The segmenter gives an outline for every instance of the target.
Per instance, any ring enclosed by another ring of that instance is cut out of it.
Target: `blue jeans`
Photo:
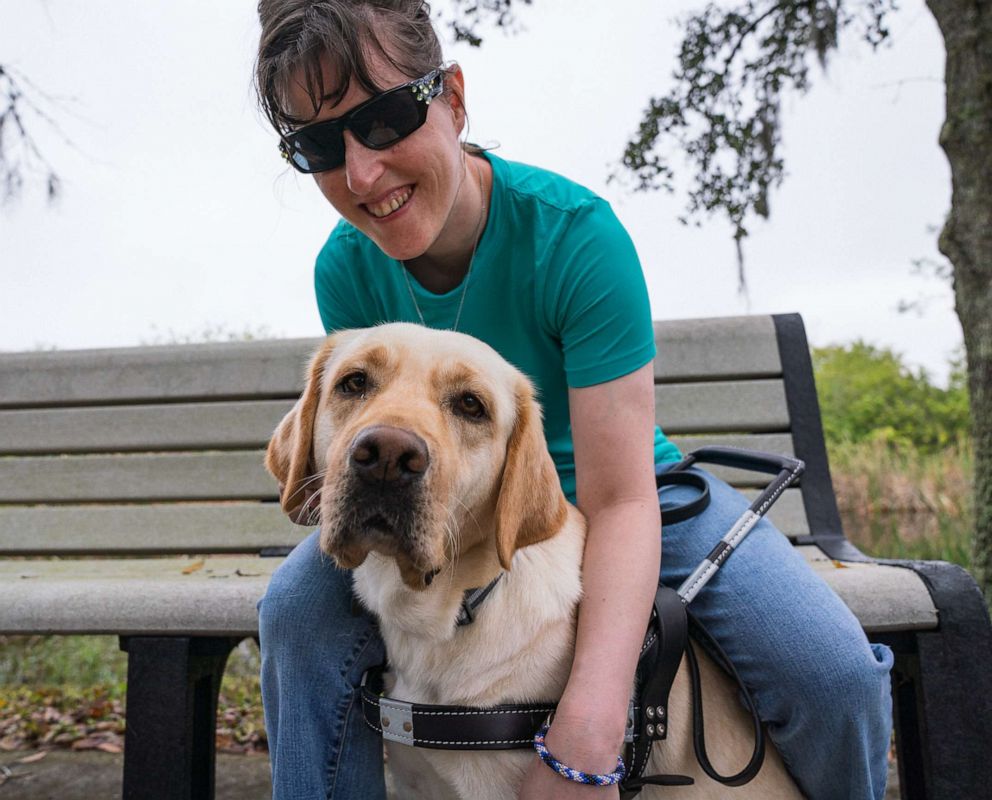
[[[884,796],[889,738],[892,727],[889,673],[894,659],[886,646],[868,643],[855,617],[768,520],[762,520],[693,602],[692,611],[726,651],[751,690],[774,743],[803,792],[813,800],[879,800]],[[365,669],[383,660],[383,645],[371,618],[351,614],[351,573],[336,569],[319,550],[317,533],[304,540],[277,570],[259,607],[263,699],[273,775],[273,800],[313,800],[317,798],[382,800],[385,796],[380,738],[363,723],[357,687]],[[661,579],[676,588],[731,526],[747,505],[745,497],[703,471],[709,483],[713,501],[702,515],[664,528]],[[695,491],[689,487],[670,487],[662,491],[662,508],[690,500]]]

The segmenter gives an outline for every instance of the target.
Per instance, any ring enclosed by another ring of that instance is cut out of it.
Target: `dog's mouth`
[[[429,514],[425,503],[418,497],[394,498],[370,497],[368,492],[357,489],[348,493],[325,514],[325,524],[322,529],[321,546],[342,568],[353,569],[361,565],[371,552],[396,561],[405,584],[416,590],[426,589],[444,558],[443,552],[439,552],[429,533],[435,527],[428,523]]]
[[[364,522],[362,527],[369,532],[377,532],[385,534],[393,534],[396,530],[395,524],[390,521],[382,514],[377,513],[368,517]]]

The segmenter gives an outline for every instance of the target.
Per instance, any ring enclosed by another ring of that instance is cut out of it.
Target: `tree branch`
[[[19,198],[24,188],[27,175],[40,172],[49,202],[53,202],[59,197],[61,190],[61,180],[54,168],[43,155],[25,120],[22,110],[28,110],[55,130],[59,131],[56,122],[26,95],[20,84],[27,82],[8,66],[0,64],[0,93],[4,104],[0,108],[0,188],[0,203],[9,203]],[[6,135],[13,125],[14,137]]]

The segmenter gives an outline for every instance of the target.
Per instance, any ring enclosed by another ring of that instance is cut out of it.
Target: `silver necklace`
[[[478,175],[479,179],[480,193],[483,197],[480,215],[476,228],[472,252],[468,268],[464,278],[458,307],[455,319],[451,331],[457,331],[461,316],[470,277],[481,233],[482,225],[485,218],[486,208],[482,184],[481,170]],[[421,324],[426,327],[425,319],[415,296],[409,276],[409,272],[405,265],[401,265],[402,271],[409,294]]]

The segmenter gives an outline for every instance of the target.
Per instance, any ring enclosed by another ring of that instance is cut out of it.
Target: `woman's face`
[[[409,260],[425,254],[438,238],[448,221],[465,172],[464,155],[458,139],[465,120],[461,100],[462,75],[457,70],[445,78],[447,92],[430,104],[425,125],[384,151],[365,148],[349,130],[344,132],[346,154],[344,166],[313,175],[323,195],[342,216],[370,238],[388,255],[399,260]],[[313,122],[338,118],[372,96],[352,80],[346,93],[337,104],[324,103]],[[372,73],[378,85],[388,89],[411,80],[380,56],[371,58]],[[297,84],[290,100],[297,109],[310,108],[310,101],[302,87]],[[323,85],[333,85],[326,61]]]

